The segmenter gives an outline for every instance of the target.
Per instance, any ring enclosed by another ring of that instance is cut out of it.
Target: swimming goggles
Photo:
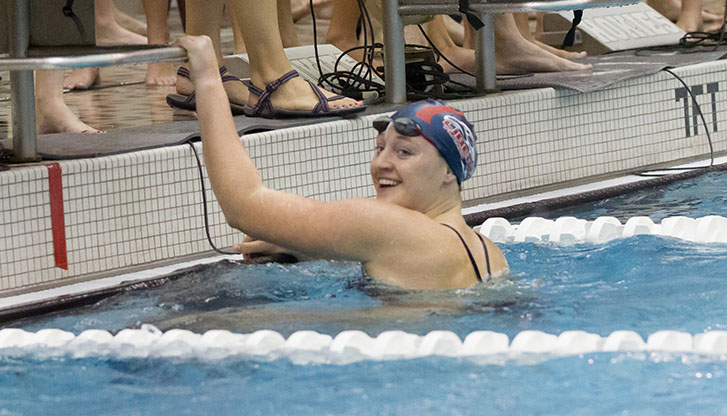
[[[409,118],[400,118],[392,119],[388,117],[382,117],[373,121],[373,127],[380,133],[384,132],[390,123],[393,123],[396,132],[404,136],[411,137],[422,135],[422,128],[416,121]]]

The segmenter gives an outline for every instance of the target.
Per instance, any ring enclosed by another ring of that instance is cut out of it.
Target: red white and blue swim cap
[[[396,112],[390,119],[395,120],[402,118],[407,118],[419,124],[421,135],[434,145],[455,175],[460,184],[473,176],[477,162],[477,153],[475,145],[477,137],[473,129],[473,125],[469,123],[462,112],[448,105],[444,101],[433,99],[428,99],[410,104]]]

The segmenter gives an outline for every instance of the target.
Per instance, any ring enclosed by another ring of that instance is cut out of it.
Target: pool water
[[[77,333],[92,328],[115,331],[149,322],[162,329],[185,328],[199,333],[215,328],[248,333],[262,328],[275,330],[286,336],[297,330],[310,329],[331,335],[357,328],[373,336],[392,328],[422,335],[437,329],[451,330],[463,338],[474,330],[491,330],[513,336],[529,328],[555,334],[568,330],[583,330],[605,336],[616,330],[634,330],[645,338],[651,333],[666,329],[696,333],[727,328],[727,244],[698,244],[665,237],[639,236],[599,244],[516,243],[500,245],[514,273],[499,283],[460,290],[429,292],[406,291],[377,283],[363,276],[357,263],[314,262],[292,265],[219,263],[168,279],[161,287],[127,292],[78,309],[17,321],[7,325],[32,331],[52,327]],[[727,356],[653,352],[603,352],[556,358],[535,355],[512,359],[427,357],[407,360],[363,361],[345,365],[299,364],[287,359],[268,360],[236,357],[223,360],[86,358],[21,356],[7,355],[0,359],[0,414],[48,414],[71,408],[86,414],[369,414],[658,414],[727,414]],[[674,215],[726,215],[724,201],[725,174],[709,174],[700,178],[553,214],[592,219],[603,214],[617,216],[649,215],[655,220]]]
[[[719,171],[707,173],[694,178],[677,182],[670,185],[658,188],[646,189],[592,203],[539,213],[536,215],[552,219],[567,215],[588,220],[592,220],[600,216],[614,216],[624,222],[629,218],[635,216],[648,216],[655,222],[659,222],[666,217],[679,215],[696,218],[708,215],[727,215],[727,194],[724,190],[727,183],[727,172]]]

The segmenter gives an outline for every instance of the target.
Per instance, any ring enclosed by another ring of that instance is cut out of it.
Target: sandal
[[[332,109],[328,106],[329,102],[347,98],[341,95],[337,95],[329,98],[325,96],[321,90],[311,82],[307,81],[318,98],[318,102],[312,110],[295,110],[277,109],[273,107],[271,100],[271,95],[279,88],[291,79],[300,76],[296,70],[292,70],[271,83],[266,85],[264,90],[260,89],[249,81],[243,81],[248,88],[250,93],[258,97],[257,103],[254,107],[244,106],[245,115],[249,117],[260,117],[273,119],[280,118],[315,117],[338,116],[346,116],[357,113],[362,112],[366,109],[366,105],[343,109]]]
[[[168,94],[166,97],[166,102],[170,107],[175,108],[192,111],[196,111],[196,104],[195,91],[188,95],[180,94]],[[227,73],[227,68],[222,65],[219,69],[222,78],[222,82],[236,81],[243,82],[240,79]],[[233,115],[244,115],[244,107],[240,105],[230,102],[230,107]],[[180,67],[177,72],[177,75],[182,78],[190,79],[190,73],[188,69],[184,67]]]

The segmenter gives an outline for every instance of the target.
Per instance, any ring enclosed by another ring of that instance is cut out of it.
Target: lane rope
[[[558,335],[532,330],[521,331],[511,341],[506,334],[489,331],[476,331],[469,334],[462,340],[452,331],[433,331],[423,336],[397,330],[383,332],[374,338],[359,330],[343,331],[334,337],[309,330],[295,332],[286,339],[280,333],[270,330],[262,330],[247,334],[233,333],[226,330],[212,330],[199,334],[177,328],[164,332],[151,325],[145,324],[139,329],[124,329],[114,335],[105,330],[91,329],[77,335],[58,329],[43,329],[33,333],[15,328],[0,329],[0,356],[16,356],[51,357],[68,356],[73,358],[106,357],[126,359],[143,358],[169,358],[207,360],[218,360],[233,357],[267,360],[286,358],[297,364],[321,363],[344,364],[360,361],[378,361],[419,358],[428,356],[497,358],[500,362],[525,357],[545,359],[600,352],[657,352],[724,356],[727,352],[727,331],[718,330],[695,334],[671,330],[658,331],[649,335],[645,341],[637,332],[624,330],[615,331],[605,337],[579,330],[565,331]]]
[[[614,217],[606,216],[590,221],[568,216],[558,218],[554,220],[537,217],[529,217],[517,224],[512,224],[504,218],[498,217],[489,218],[474,229],[494,242],[505,243],[516,242],[595,243],[604,243],[617,238],[625,238],[637,235],[653,235],[671,237],[699,243],[727,243],[727,218],[721,216],[711,215],[698,218],[679,216],[665,218],[658,224],[646,216],[631,217],[624,224]]]

